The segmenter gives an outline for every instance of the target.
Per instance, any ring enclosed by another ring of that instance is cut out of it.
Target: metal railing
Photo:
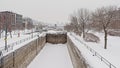
[[[0,59],[3,55],[4,54],[14,49],[13,48],[13,47],[18,45],[29,40],[34,38],[38,36],[39,35],[32,35],[34,36],[30,36],[28,37],[15,42],[7,45],[7,49],[5,51],[5,46],[1,47],[0,48]]]
[[[71,33],[69,34],[71,35],[77,40],[85,46],[89,51],[93,53],[93,56],[96,56],[102,61],[110,68],[118,68],[116,66],[111,63],[106,59],[103,57],[93,49],[86,44],[84,43]]]

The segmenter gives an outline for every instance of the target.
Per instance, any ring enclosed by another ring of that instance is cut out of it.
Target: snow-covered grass
[[[108,60],[108,61],[114,65],[118,68],[120,68],[120,63],[119,65],[120,61],[120,58],[119,60],[120,54],[119,55],[120,49],[120,44],[119,46],[120,38],[120,37],[110,36],[108,34],[108,44],[107,49],[104,49],[104,34],[102,33],[93,33],[96,35],[100,38],[100,42],[98,43],[86,42],[79,36],[75,34],[73,34],[73,35],[84,43],[86,44],[91,48],[101,55],[103,57]],[[103,67],[101,68],[105,68],[107,67]]]
[[[31,63],[27,68],[73,68],[71,60],[68,52],[66,44],[54,44],[46,43],[45,47],[42,49],[42,50]]]

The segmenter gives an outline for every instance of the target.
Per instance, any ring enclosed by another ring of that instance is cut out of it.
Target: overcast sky
[[[22,14],[24,16],[30,17],[36,20],[50,23],[67,22],[69,21],[69,17],[71,13],[72,14],[75,11],[80,8],[87,8],[91,10],[93,10],[99,7],[113,5],[120,6],[120,0],[0,0],[0,11],[12,11],[16,13]]]

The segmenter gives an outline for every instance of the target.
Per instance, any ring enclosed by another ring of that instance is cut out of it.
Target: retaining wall
[[[60,34],[62,33],[58,33],[56,34],[46,34],[46,36],[39,37],[39,38],[33,41],[18,49],[13,52],[8,54],[8,55],[5,56],[0,59],[0,68],[27,68],[27,67],[30,63],[41,50],[44,46],[46,42],[55,44],[60,43],[67,43],[68,50],[72,61],[73,65],[74,68],[87,68],[87,63],[86,65],[85,61],[80,52],[71,40],[67,35],[67,33],[64,33]]]
[[[11,53],[9,53],[9,54],[5,56],[0,59],[1,63],[0,61],[0,68],[27,68],[27,67],[34,58],[40,51],[44,46],[46,42],[46,37],[41,37],[33,41],[18,49]]]
[[[61,43],[63,44],[67,42],[67,33],[51,33],[53,34],[48,33],[47,35],[46,33],[46,42],[54,44]]]
[[[73,41],[70,41],[72,40],[68,37],[70,36],[67,36],[67,45],[68,49],[71,59],[73,66],[73,68],[87,68],[87,64],[81,54],[80,50],[74,45]]]

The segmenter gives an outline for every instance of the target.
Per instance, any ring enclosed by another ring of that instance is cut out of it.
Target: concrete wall
[[[44,46],[46,42],[46,37],[41,37],[31,42],[20,48],[9,54],[5,56],[0,59],[0,68],[27,68],[27,67],[30,63],[40,51]]]
[[[87,64],[81,54],[80,51],[74,44],[69,37],[68,35],[67,40],[67,45],[68,49],[72,62],[74,68],[87,68]]]

